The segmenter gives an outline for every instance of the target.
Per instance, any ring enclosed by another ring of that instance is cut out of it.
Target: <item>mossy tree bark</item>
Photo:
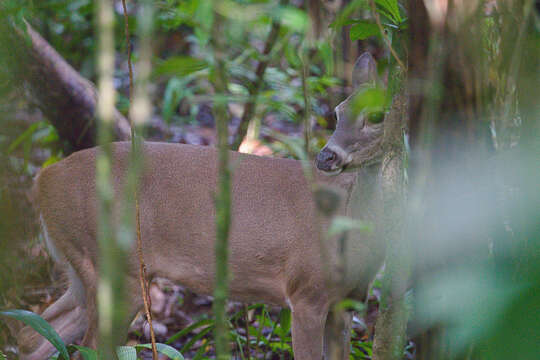
[[[404,90],[404,86],[400,81],[399,89],[393,100],[390,112],[385,121],[384,135],[383,139],[384,157],[380,171],[382,208],[381,214],[383,218],[381,231],[386,244],[386,251],[385,268],[382,283],[382,290],[380,307],[375,329],[375,335],[373,347],[373,360],[396,360],[403,358],[403,351],[406,340],[406,330],[409,311],[406,302],[405,294],[408,284],[411,265],[411,247],[405,233],[406,215],[405,210],[405,191],[404,160],[405,152],[403,140],[405,127],[407,123],[407,109],[408,99]],[[405,75],[401,73],[395,75],[401,78]]]

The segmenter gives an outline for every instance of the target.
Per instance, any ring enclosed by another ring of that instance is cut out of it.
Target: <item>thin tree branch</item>
[[[255,114],[257,105],[257,98],[264,82],[264,78],[265,72],[270,62],[269,55],[277,41],[281,26],[280,20],[274,19],[262,54],[262,60],[258,63],[255,74],[256,78],[254,86],[249,89],[250,100],[246,103],[242,117],[237,131],[234,137],[231,147],[234,150],[238,150],[247,132],[249,123]],[[283,5],[288,1],[284,0],[281,0],[279,5]]]

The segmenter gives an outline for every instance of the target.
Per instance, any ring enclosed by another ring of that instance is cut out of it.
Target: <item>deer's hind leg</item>
[[[82,286],[78,278],[72,268],[69,268],[68,273],[70,282],[67,290],[60,298],[46,309],[41,316],[55,329],[65,343],[69,344],[81,339],[87,327],[87,318],[85,309],[80,301]],[[19,347],[19,358],[22,360],[37,360],[46,359],[53,354],[56,350],[48,341],[28,325],[20,330],[17,336]]]
[[[98,324],[98,313],[96,297],[98,283],[96,273],[92,270],[88,270],[83,281],[87,290],[86,303],[86,307],[88,322],[88,327],[80,344],[97,350],[99,333]],[[124,323],[116,330],[127,339],[129,327],[133,319],[142,306],[143,302],[139,285],[139,278],[126,274],[124,279],[125,289],[125,302],[126,309]],[[88,264],[88,267],[92,264]]]

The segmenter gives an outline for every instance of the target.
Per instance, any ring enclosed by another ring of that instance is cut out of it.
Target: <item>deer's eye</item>
[[[373,112],[367,115],[367,121],[372,124],[376,124],[380,123],[384,121],[384,112],[380,111],[376,111],[378,112]]]

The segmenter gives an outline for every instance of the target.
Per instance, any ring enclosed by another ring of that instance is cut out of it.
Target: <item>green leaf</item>
[[[335,305],[335,310],[339,311],[342,310],[350,311],[351,310],[359,312],[361,312],[364,310],[365,306],[363,302],[358,301],[351,299],[345,299]]]
[[[198,328],[205,326],[213,325],[213,323],[214,323],[212,319],[202,319],[176,333],[167,339],[166,344],[170,344],[177,340],[178,339],[188,334],[192,331]]]
[[[330,75],[334,73],[334,66],[335,68],[334,59],[334,52],[329,42],[321,42],[318,46],[318,51],[323,61],[325,69],[325,74]]]
[[[176,56],[168,59],[159,64],[155,70],[155,74],[159,76],[162,75],[170,75],[185,76],[194,72],[202,70],[208,67],[207,62],[203,60],[187,56]]]
[[[375,0],[375,3],[381,7],[384,11],[382,13],[395,23],[397,25],[399,25],[402,21],[397,0]]]
[[[84,360],[98,360],[98,354],[96,350],[84,346],[74,345],[69,345],[68,348],[71,352],[72,349],[74,351],[72,352],[79,351]]]
[[[291,348],[290,344],[287,343],[273,342],[269,344],[273,352],[280,352],[285,351],[290,353],[291,352]]]
[[[366,113],[380,112],[384,110],[387,99],[386,98],[386,93],[384,89],[374,87],[370,87],[360,91],[353,97],[351,105],[353,114],[357,115],[363,112]]]
[[[289,331],[291,327],[291,313],[290,309],[282,308],[280,314],[280,325],[282,329],[283,333],[284,337]]]
[[[214,329],[214,325],[212,325],[205,328],[203,329],[182,347],[181,352],[181,353],[185,353],[199,340],[204,337],[208,333]]]
[[[162,108],[162,115],[165,122],[169,124],[171,119],[175,112],[181,100],[184,96],[187,83],[184,79],[179,79],[174,77],[169,80],[165,90],[163,103]]]
[[[333,221],[328,231],[328,236],[330,237],[341,234],[341,233],[353,230],[363,231],[370,232],[372,231],[372,225],[368,224],[361,221],[346,217],[340,216],[336,216]]]
[[[53,155],[50,157],[43,163],[42,168],[44,168],[57,162],[63,159],[55,155]]]
[[[45,123],[43,122],[37,122],[28,127],[25,131],[14,140],[9,146],[7,150],[8,155],[12,153],[15,149],[23,143],[28,142],[26,141],[31,141],[32,137],[33,134],[40,129],[44,127]]]
[[[282,25],[292,30],[298,32],[303,33],[307,30],[309,23],[309,18],[307,13],[295,7],[291,6],[284,6],[279,8],[277,12],[273,15],[281,21]]]
[[[6,310],[4,311],[0,311],[0,315],[13,318],[18,320],[33,328],[37,332],[48,340],[61,354],[65,360],[69,360],[69,356],[68,351],[63,341],[58,334],[50,324],[46,322],[43,318],[36,314],[32,312],[24,310]]]
[[[165,355],[171,359],[174,360],[184,360],[184,358],[182,354],[177,350],[171,346],[166,344],[158,343],[156,344],[157,350],[158,352]],[[153,348],[151,344],[140,344],[135,346],[137,349],[142,348],[149,349]]]
[[[117,355],[119,360],[137,360],[137,352],[134,346],[118,346],[116,350]]]
[[[350,37],[352,41],[359,40],[364,40],[372,36],[380,36],[380,30],[377,24],[361,21],[363,22],[358,22],[351,26],[350,31]]]

